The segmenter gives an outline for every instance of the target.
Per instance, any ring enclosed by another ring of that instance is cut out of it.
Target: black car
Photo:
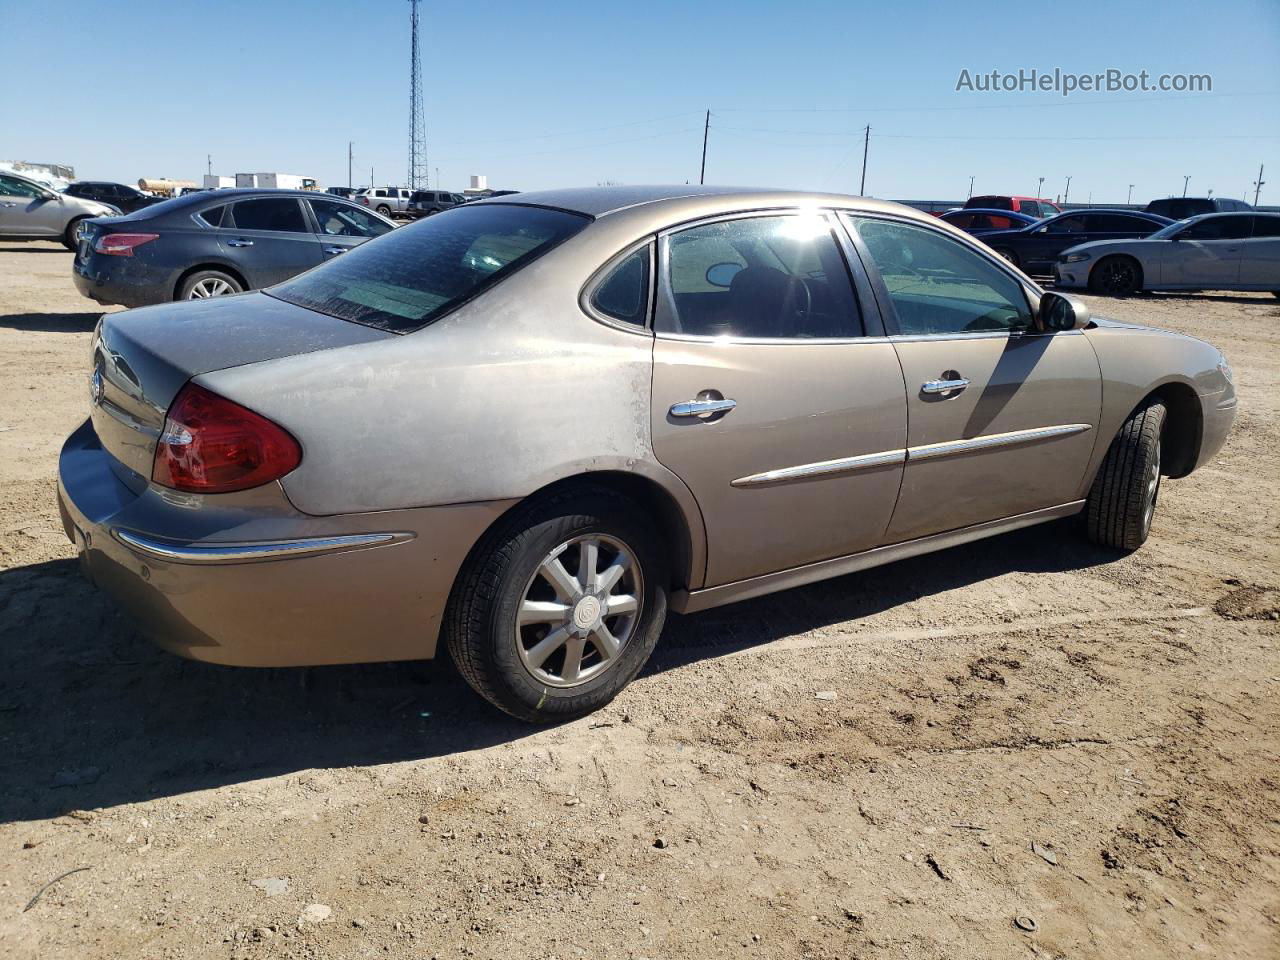
[[[1250,204],[1242,200],[1227,198],[1168,197],[1151,201],[1144,209],[1145,212],[1167,217],[1173,220],[1180,220],[1208,213],[1249,211],[1253,209]]]
[[[127,215],[87,220],[81,231],[73,265],[73,280],[82,294],[100,303],[136,306],[238,293],[279,283],[357,245],[394,229],[392,222],[349,200],[308,191],[228,189],[181,196]]]
[[[1006,260],[1028,273],[1049,274],[1060,253],[1067,248],[1093,241],[1144,238],[1174,221],[1166,217],[1124,209],[1089,209],[1065,212],[1019,229],[987,232],[978,238]]]
[[[92,181],[79,181],[69,185],[64,192],[69,195],[115,206],[126,214],[162,202],[164,198],[153,196],[142,192],[128,185],[110,182]]]
[[[351,198],[360,192],[360,188],[337,186],[330,186],[325,189],[325,193],[344,198]]]

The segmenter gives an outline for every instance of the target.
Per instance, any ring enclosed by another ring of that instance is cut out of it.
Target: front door
[[[224,217],[218,235],[219,246],[223,253],[236,267],[253,290],[281,282],[319,264],[323,256],[320,241],[307,222],[300,199],[286,196],[253,198],[235,202]]]
[[[312,210],[323,259],[331,259],[374,237],[390,231],[391,227],[369,212],[352,204],[321,198],[312,198],[307,201]]]
[[[1027,287],[993,257],[927,226],[888,219],[860,217],[851,220],[878,275],[878,294],[893,307],[885,323],[897,327],[893,341],[905,378],[909,429],[903,486],[885,542],[899,542],[1075,501],[1097,438],[1101,399],[1101,381],[1097,358],[1082,332],[1036,333]]]
[[[1212,289],[1219,285],[1231,286],[1239,282],[1243,240],[1250,235],[1251,219],[1250,214],[1222,214],[1208,216],[1192,223],[1162,246],[1161,284],[1166,285]]]
[[[23,179],[0,175],[0,235],[60,238],[65,228],[66,215],[62,203],[51,190],[47,191]]]
[[[1248,240],[1244,241],[1241,262],[1240,283],[1242,287],[1272,291],[1280,291],[1280,215],[1254,215],[1252,234]]]
[[[883,336],[867,336],[844,256],[830,216],[810,214],[753,215],[719,220],[675,231],[661,240],[653,381],[652,442],[657,459],[682,478],[699,502],[707,534],[706,586],[715,586],[868,549],[881,541],[899,490],[906,430],[902,375],[892,346]]]

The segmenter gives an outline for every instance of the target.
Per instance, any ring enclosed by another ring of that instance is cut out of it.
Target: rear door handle
[[[921,391],[926,394],[936,395],[962,391],[969,385],[970,381],[964,378],[927,381],[922,384]]]
[[[677,403],[671,406],[670,415],[674,417],[707,419],[717,414],[726,413],[736,408],[736,400],[722,398],[720,399],[695,399]]]
[[[232,247],[250,247],[254,245],[253,240],[240,239],[228,241],[228,245]]]
[[[327,255],[337,255],[345,252],[348,248],[339,246],[328,246],[330,247],[325,247],[323,252]]]

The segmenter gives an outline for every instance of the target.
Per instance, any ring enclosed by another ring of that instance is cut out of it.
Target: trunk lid
[[[134,490],[143,489],[150,478],[155,448],[170,404],[183,385],[194,376],[220,369],[394,337],[392,333],[341,320],[256,293],[147,307],[103,316],[93,337],[90,387],[92,424],[102,445],[118,464],[117,475]]]

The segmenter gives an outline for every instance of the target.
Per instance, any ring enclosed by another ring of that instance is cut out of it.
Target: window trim
[[[1037,330],[1034,325],[1038,317],[1039,303],[1044,291],[1032,281],[1018,273],[992,250],[956,228],[957,235],[911,217],[886,212],[838,208],[837,216],[868,273],[888,339],[895,342],[909,342],[920,340],[1004,338],[1041,335],[1051,336],[1072,331]],[[903,334],[894,304],[877,266],[852,222],[853,218],[888,221],[930,231],[967,248],[1016,282],[1027,301],[1033,325],[1023,330],[958,332],[947,334]]]
[[[845,234],[833,208],[788,206],[745,210],[693,219],[663,228],[657,235],[656,291],[651,308],[652,335],[656,338],[675,342],[758,345],[813,345],[882,342],[883,334],[877,332],[876,327],[884,328],[874,300],[865,299],[865,294],[871,293],[870,287],[859,282],[859,273],[863,268],[861,263],[850,257],[850,249],[845,242]],[[657,330],[656,322],[660,309],[675,314],[674,295],[670,285],[669,255],[670,239],[673,235],[707,225],[744,219],[759,219],[783,216],[799,216],[818,214],[829,223],[832,239],[844,264],[852,295],[862,320],[863,332],[860,336],[823,338],[749,337],[676,333]]]
[[[656,299],[657,248],[656,237],[650,234],[624,248],[597,268],[581,289],[579,297],[580,308],[594,321],[621,331],[650,338],[654,335],[654,315]],[[611,316],[595,308],[592,302],[595,292],[610,276],[615,268],[635,253],[648,247],[649,264],[644,323],[640,325],[628,323]]]

